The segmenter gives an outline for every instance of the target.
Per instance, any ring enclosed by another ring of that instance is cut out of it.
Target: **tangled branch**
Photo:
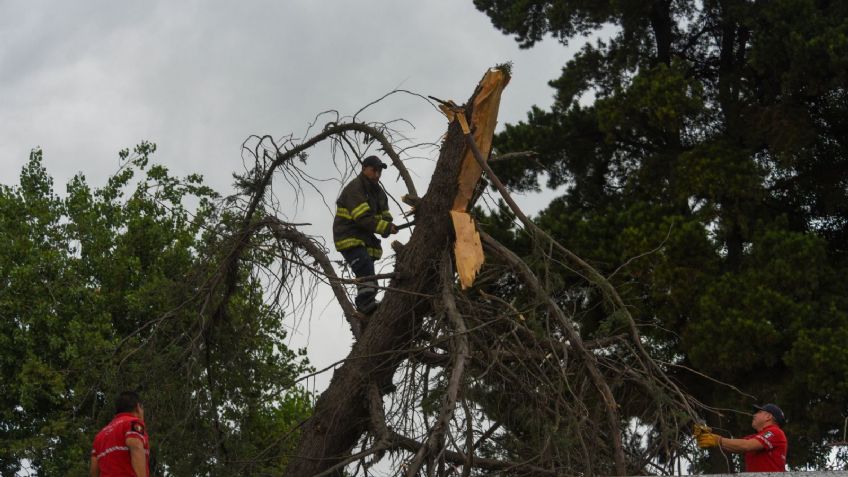
[[[428,192],[420,199],[386,129],[372,125],[334,122],[303,143],[288,139],[281,145],[266,136],[256,138],[250,155],[257,163],[246,179],[246,199],[235,232],[228,241],[216,278],[221,293],[208,300],[216,309],[206,327],[226,318],[226,307],[240,267],[252,266],[246,258],[260,250],[274,250],[287,273],[278,273],[278,287],[292,292],[296,278],[306,276],[330,288],[357,339],[349,356],[336,370],[331,384],[317,402],[314,417],[303,425],[301,442],[286,471],[288,475],[330,475],[360,462],[358,469],[367,469],[388,456],[392,466],[409,476],[506,472],[518,475],[622,475],[644,472],[647,465],[659,465],[689,451],[679,432],[704,410],[665,374],[665,365],[651,356],[625,303],[605,277],[529,220],[491,169],[471,138],[455,122],[449,127]],[[352,282],[338,276],[321,241],[275,215],[274,204],[267,200],[273,176],[291,166],[310,147],[329,139],[341,150],[355,154],[348,133],[373,138],[397,168],[416,206],[416,228],[407,244],[396,249],[395,269],[381,306],[363,330],[344,286]],[[452,258],[453,230],[448,215],[456,190],[460,159],[470,149],[488,179],[521,222],[535,253],[523,258],[481,231],[487,261],[471,289],[460,291]],[[611,327],[590,339],[582,334],[580,310],[596,294]],[[570,277],[566,282],[551,279],[554,275]]]

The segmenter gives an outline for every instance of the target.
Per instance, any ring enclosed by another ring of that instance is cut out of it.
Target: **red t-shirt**
[[[92,456],[96,457],[101,477],[137,477],[132,468],[130,459],[129,448],[126,443],[126,438],[138,438],[143,442],[146,458],[147,476],[140,476],[145,477],[149,476],[149,441],[143,421],[130,413],[120,413],[115,416],[113,420],[96,435],[93,443]]]
[[[787,440],[783,431],[776,425],[768,425],[757,433],[744,437],[744,439],[755,439],[762,443],[763,449],[756,451],[746,452],[744,455],[746,472],[780,472],[785,471],[787,448]]]

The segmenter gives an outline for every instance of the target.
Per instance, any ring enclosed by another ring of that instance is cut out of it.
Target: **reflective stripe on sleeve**
[[[336,215],[339,217],[350,220],[354,219],[353,218],[350,213],[350,212],[347,208],[341,207],[337,207]]]
[[[767,450],[768,449],[772,449],[774,447],[773,446],[769,440],[760,435],[755,435],[754,438],[761,442]]]
[[[351,215],[354,220],[358,219],[360,217],[368,211],[370,210],[370,206],[367,202],[363,202],[356,207],[351,211]]]
[[[390,223],[390,222],[385,221],[383,220],[379,220],[376,227],[376,233],[383,235],[387,230]]]
[[[114,446],[106,449],[97,455],[96,458],[99,459],[113,452],[118,451],[129,451],[129,447],[125,446]]]

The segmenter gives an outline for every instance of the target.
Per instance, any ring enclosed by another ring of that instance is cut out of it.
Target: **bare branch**
[[[626,475],[625,457],[619,429],[620,425],[620,418],[618,413],[617,404],[607,383],[600,372],[595,357],[583,346],[582,339],[561,310],[542,289],[536,278],[527,265],[510,251],[482,231],[481,236],[485,245],[514,266],[534,292],[547,302],[549,312],[556,318],[568,335],[568,339],[581,356],[594,384],[604,398],[608,424],[610,428],[610,435],[614,448],[614,455],[617,475]]]
[[[465,368],[465,363],[469,350],[464,321],[457,310],[453,295],[453,270],[449,252],[445,251],[442,257],[442,300],[445,312],[449,318],[455,329],[452,357],[452,365],[451,374],[440,413],[430,432],[425,445],[420,448],[407,471],[407,476],[414,477],[418,472],[425,456],[438,453],[444,445],[443,440],[446,429],[455,409],[458,394]]]
[[[337,472],[364,472],[387,453],[398,465],[394,472],[408,475],[449,473],[449,465],[462,466],[462,473],[499,472],[514,475],[624,475],[629,470],[646,468],[657,456],[686,451],[686,441],[677,435],[687,419],[705,408],[682,392],[665,372],[669,367],[648,355],[629,310],[607,278],[540,229],[520,209],[456,120],[450,124],[427,194],[419,198],[388,139],[398,137],[386,129],[358,123],[333,123],[304,143],[262,137],[251,154],[257,161],[246,198],[233,201],[241,205],[236,232],[223,242],[223,258],[203,286],[202,318],[192,339],[192,353],[204,350],[203,331],[214,328],[232,292],[230,279],[237,269],[260,273],[278,286],[271,306],[286,306],[305,293],[299,304],[309,305],[316,284],[329,286],[357,337],[349,356],[318,372],[334,371],[330,386],[318,397],[313,416],[301,427],[301,439],[286,468],[286,475],[327,475]],[[402,199],[414,208],[416,226],[407,244],[394,247],[394,272],[370,277],[389,280],[381,304],[362,331],[354,327],[361,322],[344,287],[359,281],[338,276],[321,241],[273,214],[281,212],[270,188],[271,178],[278,169],[291,187],[304,188],[311,179],[306,173],[291,173],[303,151],[327,138],[347,165],[374,145],[357,143],[351,134],[363,134],[380,143],[408,184],[409,194]],[[469,151],[529,234],[530,253],[523,258],[481,232],[487,259],[472,286],[459,293],[455,280],[453,259],[454,231],[449,215],[456,195],[461,160]],[[629,422],[647,423],[659,436],[645,448],[634,435]],[[616,326],[588,334],[580,325],[604,318]],[[455,107],[451,112],[470,121],[473,106]],[[257,255],[274,259],[274,266],[250,262]],[[298,319],[304,313],[286,313]]]
[[[488,162],[499,162],[512,160],[516,159],[533,158],[540,156],[537,152],[533,151],[521,151],[519,152],[514,152],[497,155],[489,158]]]

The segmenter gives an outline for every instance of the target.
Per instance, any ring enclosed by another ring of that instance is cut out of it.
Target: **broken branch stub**
[[[483,170],[477,162],[471,149],[467,149],[463,158],[454,202],[451,212],[451,218],[454,225],[456,239],[454,247],[456,266],[462,288],[467,289],[471,286],[484,261],[482,246],[475,222],[467,212]],[[452,102],[442,104],[442,110],[450,121],[458,120],[464,134],[470,134],[478,150],[487,158],[491,150],[494,131],[496,127],[501,95],[510,78],[504,68],[492,68],[486,73],[478,86],[478,90],[472,101],[471,129],[466,121],[462,108],[455,107]]]

